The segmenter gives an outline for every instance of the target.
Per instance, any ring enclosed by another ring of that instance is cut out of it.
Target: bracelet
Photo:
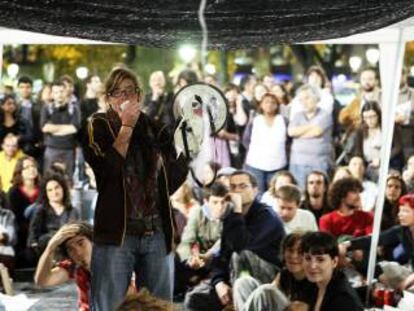
[[[122,124],[122,126],[127,127],[133,128],[135,127],[127,124]]]

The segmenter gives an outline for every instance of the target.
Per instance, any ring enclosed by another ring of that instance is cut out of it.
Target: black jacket
[[[279,256],[281,242],[285,235],[285,231],[281,221],[271,208],[263,204],[255,200],[246,215],[231,212],[224,220],[222,233],[220,254],[218,258],[213,261],[213,268],[212,283],[214,286],[221,281],[229,282],[229,268],[231,257],[234,251],[238,253],[244,250],[249,250],[268,262],[280,267],[281,263]]]
[[[86,160],[92,168],[96,177],[98,194],[94,224],[94,242],[103,244],[122,245],[124,240],[128,213],[126,201],[125,178],[125,160],[113,146],[121,126],[121,122],[116,112],[110,109],[107,113],[96,113],[88,120],[88,132],[82,144]],[[174,246],[175,224],[169,198],[181,185],[185,181],[188,171],[186,159],[181,155],[177,160],[175,149],[168,134],[160,125],[153,122],[142,112],[131,135],[131,140],[146,141],[138,146],[145,148],[154,148],[160,153],[162,161],[158,182],[160,213],[163,224],[163,230],[165,234],[167,251],[171,251]]]
[[[330,282],[327,287],[321,306],[320,311],[363,311],[364,309],[359,297],[355,290],[352,288],[343,272],[339,270],[334,272],[334,274]]]

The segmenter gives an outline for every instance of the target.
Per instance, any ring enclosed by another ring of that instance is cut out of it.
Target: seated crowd
[[[229,116],[225,127],[207,144],[213,156],[203,169],[202,187],[190,177],[170,198],[177,231],[175,254],[174,299],[184,304],[184,310],[363,310],[364,295],[350,284],[350,271],[357,272],[363,285],[367,274],[368,258],[378,192],[381,141],[381,98],[375,69],[369,68],[362,70],[360,77],[361,90],[355,99],[343,109],[337,100],[322,69],[315,66],[307,71],[305,82],[295,91],[288,89],[289,83],[277,83],[270,74],[259,80],[251,74],[243,78],[239,87],[233,84],[222,88],[211,76],[208,81],[222,89],[229,106]],[[24,77],[19,78],[17,96],[5,94],[0,100],[0,261],[13,278],[21,268],[32,268],[35,283],[40,286],[57,286],[74,278],[78,291],[79,310],[89,311],[90,270],[93,242],[93,214],[97,196],[95,179],[83,157],[79,141],[86,131],[86,120],[97,111],[105,111],[99,76],[87,77],[85,95],[80,101],[75,94],[72,79],[67,75],[40,90],[37,102],[33,100],[31,79]],[[381,282],[397,291],[414,289],[414,155],[405,162],[403,146],[398,130],[413,121],[396,114],[397,132],[394,136],[389,173],[387,177],[379,243],[376,276]],[[173,129],[172,104],[173,93],[166,91],[166,82],[162,71],[152,73],[149,85],[150,91],[145,97],[142,110],[152,119],[163,122]],[[129,296],[119,310],[147,301],[157,310],[169,310],[169,304],[147,296],[145,290],[137,289],[133,276],[128,290]],[[176,89],[197,81],[197,74],[186,69],[177,78]],[[387,275],[384,268],[390,262],[394,262],[400,277]]]

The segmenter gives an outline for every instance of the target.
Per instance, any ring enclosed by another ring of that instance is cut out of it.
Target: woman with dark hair
[[[380,233],[378,245],[395,249],[398,245],[398,247],[394,252],[394,260],[399,262],[401,264],[405,264],[411,262],[412,269],[414,269],[414,194],[408,194],[403,196],[399,200],[399,208],[398,217],[400,224],[392,227],[391,228]],[[370,247],[371,240],[371,236],[357,238],[341,243],[340,248],[341,254],[346,254],[347,250],[351,250],[360,249],[368,251]]]
[[[8,133],[12,133],[19,137],[19,145],[23,148],[25,144],[30,138],[27,126],[23,119],[19,118],[18,114],[18,110],[16,101],[14,97],[10,95],[6,95],[5,97],[0,100],[0,142],[2,142],[4,138]]]
[[[302,239],[301,250],[303,257],[303,266],[306,277],[311,283],[315,283],[317,289],[317,293],[314,297],[311,310],[318,311],[359,311],[364,309],[362,304],[357,294],[348,281],[344,273],[338,268],[339,254],[339,249],[335,237],[328,233],[322,232],[311,232],[304,235]]]
[[[237,279],[234,284],[233,295],[236,310],[277,310],[277,304],[290,305],[290,302],[299,301],[311,305],[316,295],[316,286],[306,279],[301,252],[301,240],[305,233],[297,231],[290,234],[285,237],[282,243],[281,251],[284,267],[276,276],[272,283],[261,285],[259,281],[250,276],[244,276]]]
[[[43,183],[41,188],[39,200],[40,206],[36,211],[30,223],[28,241],[28,246],[37,250],[39,254],[43,251],[51,237],[52,237],[61,226],[71,221],[79,219],[79,214],[76,209],[72,207],[69,190],[65,180],[60,175],[53,175],[46,178]]]
[[[368,101],[362,106],[361,115],[362,122],[355,134],[355,139],[352,154],[362,157],[367,164],[367,177],[375,182],[378,178],[378,172],[380,164],[380,155],[383,138],[383,132],[381,128],[381,110],[379,104],[374,101]],[[401,171],[404,161],[402,145],[401,132],[399,127],[395,126],[393,135],[390,164],[391,168]]]
[[[402,178],[399,174],[392,174],[390,173],[387,177],[386,182],[385,197],[382,217],[381,222],[381,230],[385,230],[390,228],[393,226],[398,224],[399,200],[401,197],[407,193],[406,187],[404,182]]]
[[[24,266],[31,265],[30,253],[27,249],[27,241],[30,218],[33,214],[29,211],[34,211],[36,206],[35,203],[38,198],[40,189],[40,176],[38,170],[38,165],[35,159],[29,156],[25,156],[17,162],[13,175],[12,186],[8,193],[8,197],[10,208],[15,214],[17,226],[17,243],[16,247],[17,263],[18,266]]]
[[[274,174],[278,171],[284,169],[287,165],[287,155],[286,151],[287,131],[285,120],[279,113],[279,102],[276,96],[271,93],[265,93],[262,98],[258,106],[258,110],[259,114],[254,117],[252,121],[246,129],[243,139],[243,145],[248,149],[245,164],[246,169],[255,176],[261,193],[265,192],[268,184]]]

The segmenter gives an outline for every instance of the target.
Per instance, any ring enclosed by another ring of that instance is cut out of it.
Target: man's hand
[[[234,205],[234,210],[232,210],[236,213],[242,213],[242,198],[240,194],[238,193],[229,193],[230,198]]]
[[[223,282],[220,282],[216,284],[215,289],[218,296],[222,305],[226,305],[230,303],[232,300],[232,290],[230,286]]]
[[[139,117],[141,112],[140,110],[140,106],[138,102],[133,102],[127,101],[122,104],[124,107],[122,111],[120,112],[120,116],[122,123],[122,124],[134,127]]]
[[[191,256],[187,262],[187,265],[191,268],[195,270],[197,270],[203,267],[205,264],[204,260],[199,257],[201,256]]]
[[[344,242],[343,242],[338,245],[339,253],[340,256],[345,256],[347,254],[347,250],[350,245],[350,242],[348,241]]]

